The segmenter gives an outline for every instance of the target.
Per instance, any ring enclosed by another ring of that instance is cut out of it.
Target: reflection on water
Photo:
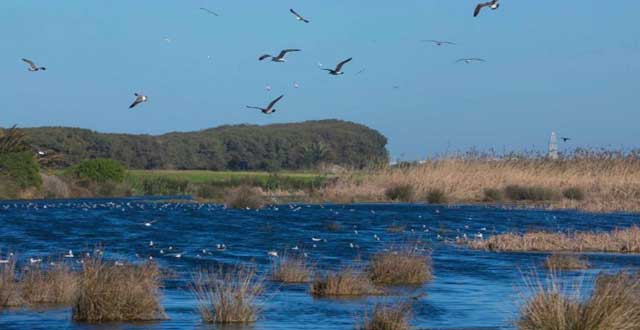
[[[102,245],[107,259],[136,261],[151,257],[161,265],[175,271],[177,276],[164,281],[163,304],[170,319],[156,323],[90,325],[71,322],[69,308],[40,311],[17,309],[0,312],[0,329],[260,329],[351,329],[356,321],[376,302],[389,302],[409,296],[421,296],[415,301],[413,326],[426,329],[510,329],[520,302],[517,287],[522,284],[522,273],[535,267],[544,275],[541,266],[546,254],[528,253],[501,254],[467,250],[447,242],[459,236],[482,233],[484,237],[497,233],[541,229],[557,231],[578,230],[605,230],[637,224],[640,216],[627,214],[592,214],[573,212],[514,210],[480,207],[453,207],[414,205],[279,205],[260,210],[228,210],[218,205],[190,203],[170,203],[129,199],[99,200],[18,202],[0,202],[0,249],[18,252],[22,264],[31,257],[58,259],[71,249],[77,257]],[[224,263],[250,262],[257,264],[261,272],[267,272],[271,264],[267,251],[298,249],[307,253],[319,270],[331,270],[359,259],[366,260],[371,253],[408,240],[422,240],[433,250],[435,280],[421,287],[394,288],[389,296],[352,299],[317,299],[308,295],[308,285],[285,285],[269,283],[260,320],[251,326],[216,327],[202,324],[193,297],[187,288],[194,271]],[[561,275],[564,280],[589,282],[597,272],[639,267],[640,260],[638,256],[593,254],[588,257],[594,267],[588,271]],[[389,233],[386,228],[392,225],[406,227],[403,233]],[[342,230],[329,232],[326,225],[337,221]],[[227,250],[216,249],[216,244],[226,244]]]

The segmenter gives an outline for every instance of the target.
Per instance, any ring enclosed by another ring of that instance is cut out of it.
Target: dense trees
[[[47,150],[62,155],[61,161],[56,165],[62,167],[77,164],[84,159],[101,158],[112,158],[133,169],[160,169],[261,170],[298,169],[312,168],[322,163],[335,164],[347,167],[361,168],[387,162],[386,138],[378,132],[358,124],[336,120],[324,120],[299,123],[269,125],[265,126],[245,125],[223,126],[196,132],[178,133],[170,133],[158,136],[117,134],[105,134],[77,128],[49,127],[24,129],[29,143],[36,148]]]

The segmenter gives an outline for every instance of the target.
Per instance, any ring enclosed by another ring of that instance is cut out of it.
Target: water
[[[23,264],[30,257],[58,259],[71,248],[77,256],[91,251],[97,246],[103,246],[107,259],[140,261],[151,256],[161,265],[177,272],[178,277],[164,282],[163,303],[170,320],[140,324],[89,325],[73,323],[69,308],[42,310],[17,309],[0,312],[0,329],[217,329],[201,323],[194,299],[187,288],[194,271],[223,263],[254,262],[262,273],[270,270],[269,250],[282,251],[297,246],[323,271],[334,269],[360,258],[366,260],[371,253],[408,240],[422,240],[432,251],[435,279],[421,287],[395,288],[390,296],[349,299],[319,299],[309,296],[308,285],[284,285],[269,282],[262,315],[256,324],[224,329],[353,329],[355,321],[379,301],[392,302],[404,297],[427,293],[415,301],[412,325],[421,329],[511,329],[519,309],[523,273],[536,269],[543,276],[542,263],[547,254],[535,253],[492,253],[471,250],[446,242],[458,236],[482,233],[485,237],[497,233],[541,229],[558,231],[579,230],[606,230],[638,224],[639,216],[631,214],[592,214],[568,211],[514,210],[473,206],[453,207],[414,205],[279,205],[260,210],[228,210],[219,205],[190,203],[168,203],[161,200],[115,199],[23,202],[0,202],[0,249],[15,251]],[[594,267],[587,271],[562,274],[563,281],[589,283],[598,272],[640,268],[640,255],[590,254],[588,258]],[[342,231],[332,233],[324,228],[330,220],[342,224]],[[405,233],[391,234],[385,229],[392,224],[406,226]],[[216,244],[226,244],[227,251],[215,251]],[[313,242],[311,237],[322,238],[320,242]],[[170,253],[183,253],[180,259]],[[202,248],[212,252],[202,254]],[[148,247],[151,240],[156,248]],[[351,249],[350,242],[359,247]],[[149,227],[144,223],[154,221]]]

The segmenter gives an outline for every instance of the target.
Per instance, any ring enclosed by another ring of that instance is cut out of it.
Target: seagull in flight
[[[478,16],[478,15],[483,8],[488,6],[489,7],[493,10],[495,10],[499,8],[500,4],[499,5],[499,0],[490,0],[492,1],[481,3],[479,3],[476,7],[473,14],[474,17]]]
[[[207,13],[211,14],[215,16],[220,16],[217,13],[209,9],[203,7],[199,8],[199,9]]]
[[[475,61],[480,62],[487,62],[483,59],[479,58],[461,58],[456,61],[456,63],[462,62],[466,62],[464,63],[469,64]]]
[[[277,109],[273,108],[276,103],[281,100],[284,96],[285,95],[282,95],[270,102],[269,105],[265,108],[250,106],[246,106],[247,108],[252,109],[256,109],[261,110],[262,113],[266,114],[270,114],[277,111],[275,110]]]
[[[311,22],[296,12],[294,9],[290,9],[290,12],[295,16],[297,20],[306,23],[308,23]]]
[[[567,142],[571,140],[571,138],[567,137],[561,137],[561,140],[563,140],[563,142]]]
[[[276,56],[275,57],[266,53],[258,58],[261,61],[271,57],[271,61],[276,62],[284,62],[286,61],[284,57],[285,57],[287,53],[291,52],[295,52],[302,51],[299,49],[284,49]]]
[[[447,41],[437,40],[422,40],[422,42],[429,42],[433,43],[438,46],[447,45],[456,45],[456,43]]]
[[[338,65],[334,68],[336,69],[325,69],[327,68],[321,69],[329,72],[329,74],[334,75],[341,75],[345,73],[341,71],[341,70],[344,65],[352,60],[352,58],[349,58],[345,60],[337,64]]]
[[[136,98],[133,103],[129,106],[129,110],[130,109],[136,106],[141,103],[148,101],[148,100],[147,96],[141,94],[135,93],[133,94],[137,97]]]
[[[45,67],[41,67],[37,66],[34,62],[28,59],[24,58],[21,60],[28,64],[29,67],[28,70],[33,72],[42,70],[43,71],[47,70],[46,69]]]

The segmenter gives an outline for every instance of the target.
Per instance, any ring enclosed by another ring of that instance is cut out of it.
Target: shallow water
[[[412,325],[420,329],[511,329],[521,301],[523,274],[536,268],[541,277],[545,275],[541,265],[547,254],[533,253],[491,253],[466,249],[446,242],[460,236],[481,233],[486,237],[496,233],[542,229],[558,231],[583,230],[607,230],[639,223],[640,216],[631,214],[592,214],[568,211],[516,210],[472,206],[452,207],[418,205],[365,204],[351,205],[279,205],[260,210],[228,210],[219,205],[188,203],[169,203],[136,199],[0,202],[0,250],[16,251],[23,265],[30,257],[58,259],[71,248],[77,257],[102,245],[107,259],[136,261],[152,256],[160,264],[177,272],[179,277],[165,281],[163,304],[170,319],[162,322],[135,324],[86,325],[72,322],[68,308],[39,311],[20,309],[0,312],[0,329],[217,329],[201,323],[195,302],[187,287],[193,272],[222,263],[254,262],[262,273],[270,268],[269,250],[282,251],[297,246],[323,271],[351,263],[358,258],[366,260],[371,253],[408,240],[422,240],[432,251],[435,279],[422,287],[396,288],[391,296],[350,299],[317,299],[310,296],[307,285],[284,285],[269,283],[260,320],[251,326],[224,328],[229,329],[353,329],[355,321],[377,302],[389,302],[426,292],[414,304]],[[597,272],[640,268],[640,255],[589,254],[589,261],[595,267],[585,272],[569,272],[561,276],[564,281],[589,284]],[[405,233],[389,234],[385,228],[393,224],[406,226]],[[336,221],[342,225],[342,231],[330,232],[324,228],[328,221]],[[215,251],[217,243],[226,243],[227,251]],[[311,237],[322,238],[320,242],[313,242]],[[155,242],[155,248],[149,248],[149,241]],[[170,253],[183,253],[180,259]],[[150,227],[143,223],[156,220]]]

